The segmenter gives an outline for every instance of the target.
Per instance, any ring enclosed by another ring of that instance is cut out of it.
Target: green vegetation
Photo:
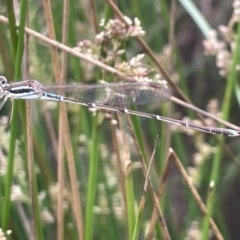
[[[145,118],[90,109],[78,105],[36,100],[32,101],[15,100],[10,125],[4,124],[9,113],[10,100],[2,107],[0,115],[0,229],[9,239],[57,239],[192,239],[209,239],[211,235],[218,239],[236,239],[240,234],[238,226],[239,207],[237,194],[240,168],[238,144],[240,137],[231,138],[209,134]],[[150,80],[168,84],[174,96],[184,101],[180,103],[174,98],[167,102],[139,107],[131,105],[132,109],[179,119],[185,119],[196,124],[231,128],[239,130],[233,123],[239,124],[240,91],[238,87],[240,30],[238,14],[240,3],[236,0],[232,6],[217,2],[215,6],[196,6],[192,1],[120,1],[118,6],[110,0],[102,1],[22,1],[16,5],[16,1],[1,1],[0,26],[0,72],[11,82],[34,79],[45,85],[70,83],[91,84],[103,82],[115,82],[146,81]],[[198,108],[206,110],[201,112]]]

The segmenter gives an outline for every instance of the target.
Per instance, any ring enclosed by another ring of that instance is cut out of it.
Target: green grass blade
[[[205,18],[196,6],[194,2],[190,0],[179,0],[179,1],[189,14],[192,18],[201,31],[205,37],[206,38],[210,37],[209,36],[210,30],[211,30],[211,26],[210,26]]]
[[[9,220],[10,208],[11,202],[10,198],[13,175],[14,160],[15,150],[15,142],[17,134],[18,116],[17,117],[18,107],[18,103],[13,110],[12,121],[10,131],[11,129],[11,135],[9,145],[9,154],[8,159],[7,174],[5,182],[5,190],[4,209],[2,219],[2,227],[5,232],[6,231]],[[24,38],[24,30],[23,30],[25,21],[26,17],[26,11],[21,18],[20,26],[23,26],[19,30],[19,37],[17,34],[16,24],[15,19],[13,5],[13,1],[7,1],[7,8],[9,20],[9,26],[11,34],[11,38],[13,54],[13,58],[15,59],[15,78],[21,78],[21,68],[22,58],[23,46],[18,42],[22,43]],[[22,7],[27,1],[22,1]]]
[[[98,170],[98,159],[99,151],[98,146],[99,138],[98,119],[98,115],[97,115],[95,116],[94,117],[92,131],[92,137],[90,151],[90,152],[89,173],[87,191],[87,199],[86,203],[87,203],[86,209],[85,224],[85,238],[86,240],[90,240],[92,239],[93,227],[93,214],[94,216],[93,210],[95,199],[96,194]]]

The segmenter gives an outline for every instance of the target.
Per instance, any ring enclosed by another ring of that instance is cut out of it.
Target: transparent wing
[[[164,85],[159,83],[151,82],[144,82],[140,83],[115,83],[91,85],[74,84],[70,85],[57,85],[44,87],[47,92],[62,95],[68,98],[76,100],[81,102],[92,103],[104,104],[112,106],[116,106],[137,105],[144,105],[148,104],[159,103],[167,100],[170,96],[170,89]]]

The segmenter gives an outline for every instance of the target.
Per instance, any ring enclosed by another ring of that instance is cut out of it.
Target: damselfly
[[[186,127],[201,131],[214,134],[222,134],[231,137],[240,136],[240,131],[232,129],[211,127],[194,124],[187,121],[179,120],[139,111],[135,111],[125,107],[132,104],[139,105],[143,105],[161,102],[169,99],[170,93],[169,89],[163,84],[155,82],[143,82],[121,83],[108,83],[92,85],[83,85],[79,84],[67,85],[58,85],[51,87],[45,87],[35,80],[29,80],[13,83],[8,83],[6,78],[0,75],[0,98],[2,98],[2,102],[0,104],[0,110],[8,99],[35,99],[66,102],[78,104],[92,108],[124,113],[141,117],[149,118],[168,123],[185,126]],[[51,91],[57,91],[62,94],[58,94],[51,92]]]

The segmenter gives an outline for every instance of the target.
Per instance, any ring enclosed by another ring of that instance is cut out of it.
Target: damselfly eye
[[[1,98],[5,95],[4,92],[4,87],[7,87],[5,85],[7,84],[7,80],[4,76],[0,76],[0,98]]]
[[[0,76],[0,84],[3,85],[7,83],[7,79],[3,76]]]

